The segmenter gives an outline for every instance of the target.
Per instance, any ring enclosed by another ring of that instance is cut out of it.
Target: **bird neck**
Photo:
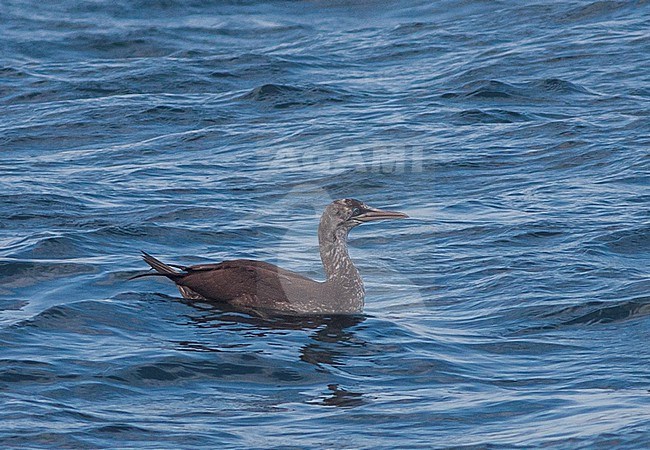
[[[348,253],[347,244],[348,229],[339,228],[333,231],[324,229],[324,227],[319,227],[319,239],[320,255],[328,281],[335,281],[344,282],[345,285],[362,285],[362,280]]]

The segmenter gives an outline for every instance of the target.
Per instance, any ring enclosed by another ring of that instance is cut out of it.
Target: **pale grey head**
[[[332,241],[346,237],[348,232],[353,228],[363,223],[377,220],[407,218],[406,214],[399,212],[382,210],[374,208],[356,199],[342,199],[340,200],[335,200],[326,207],[322,215],[319,228],[319,239],[327,241]]]

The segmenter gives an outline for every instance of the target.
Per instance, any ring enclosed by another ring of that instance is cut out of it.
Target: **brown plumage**
[[[334,314],[357,313],[363,309],[364,295],[363,282],[347,251],[347,235],[350,230],[361,223],[383,219],[406,218],[406,214],[372,208],[357,200],[346,199],[335,201],[328,205],[321,218],[318,232],[321,258],[328,278],[323,282],[316,281],[299,274],[265,262],[243,259],[191,266],[167,265],[143,251],[143,259],[157,272],[138,275],[132,278],[151,276],[164,276],[174,281],[185,298],[216,303],[226,303],[237,307],[249,309],[273,310],[286,314]]]

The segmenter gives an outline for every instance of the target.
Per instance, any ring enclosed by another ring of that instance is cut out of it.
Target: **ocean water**
[[[305,2],[121,0],[44,2],[9,0],[0,2],[0,444],[4,448],[536,448],[648,448],[650,444],[650,180],[650,3],[646,1],[440,1],[436,2],[318,1]],[[183,302],[171,283],[155,279],[126,280],[147,268],[138,255],[143,249],[166,261],[187,264],[244,257],[262,259],[322,280],[316,234],[319,216],[326,203],[345,196],[408,213],[412,219],[361,226],[350,234],[350,251],[366,282],[366,313],[356,317],[274,318]]]

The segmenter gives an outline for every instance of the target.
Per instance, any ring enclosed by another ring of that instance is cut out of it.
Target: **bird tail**
[[[173,279],[186,275],[180,272],[179,272],[170,265],[166,264],[154,257],[143,251],[142,250],[142,255],[143,259],[150,267],[156,271],[155,273],[146,273],[133,276],[129,280],[150,276],[164,276]]]

